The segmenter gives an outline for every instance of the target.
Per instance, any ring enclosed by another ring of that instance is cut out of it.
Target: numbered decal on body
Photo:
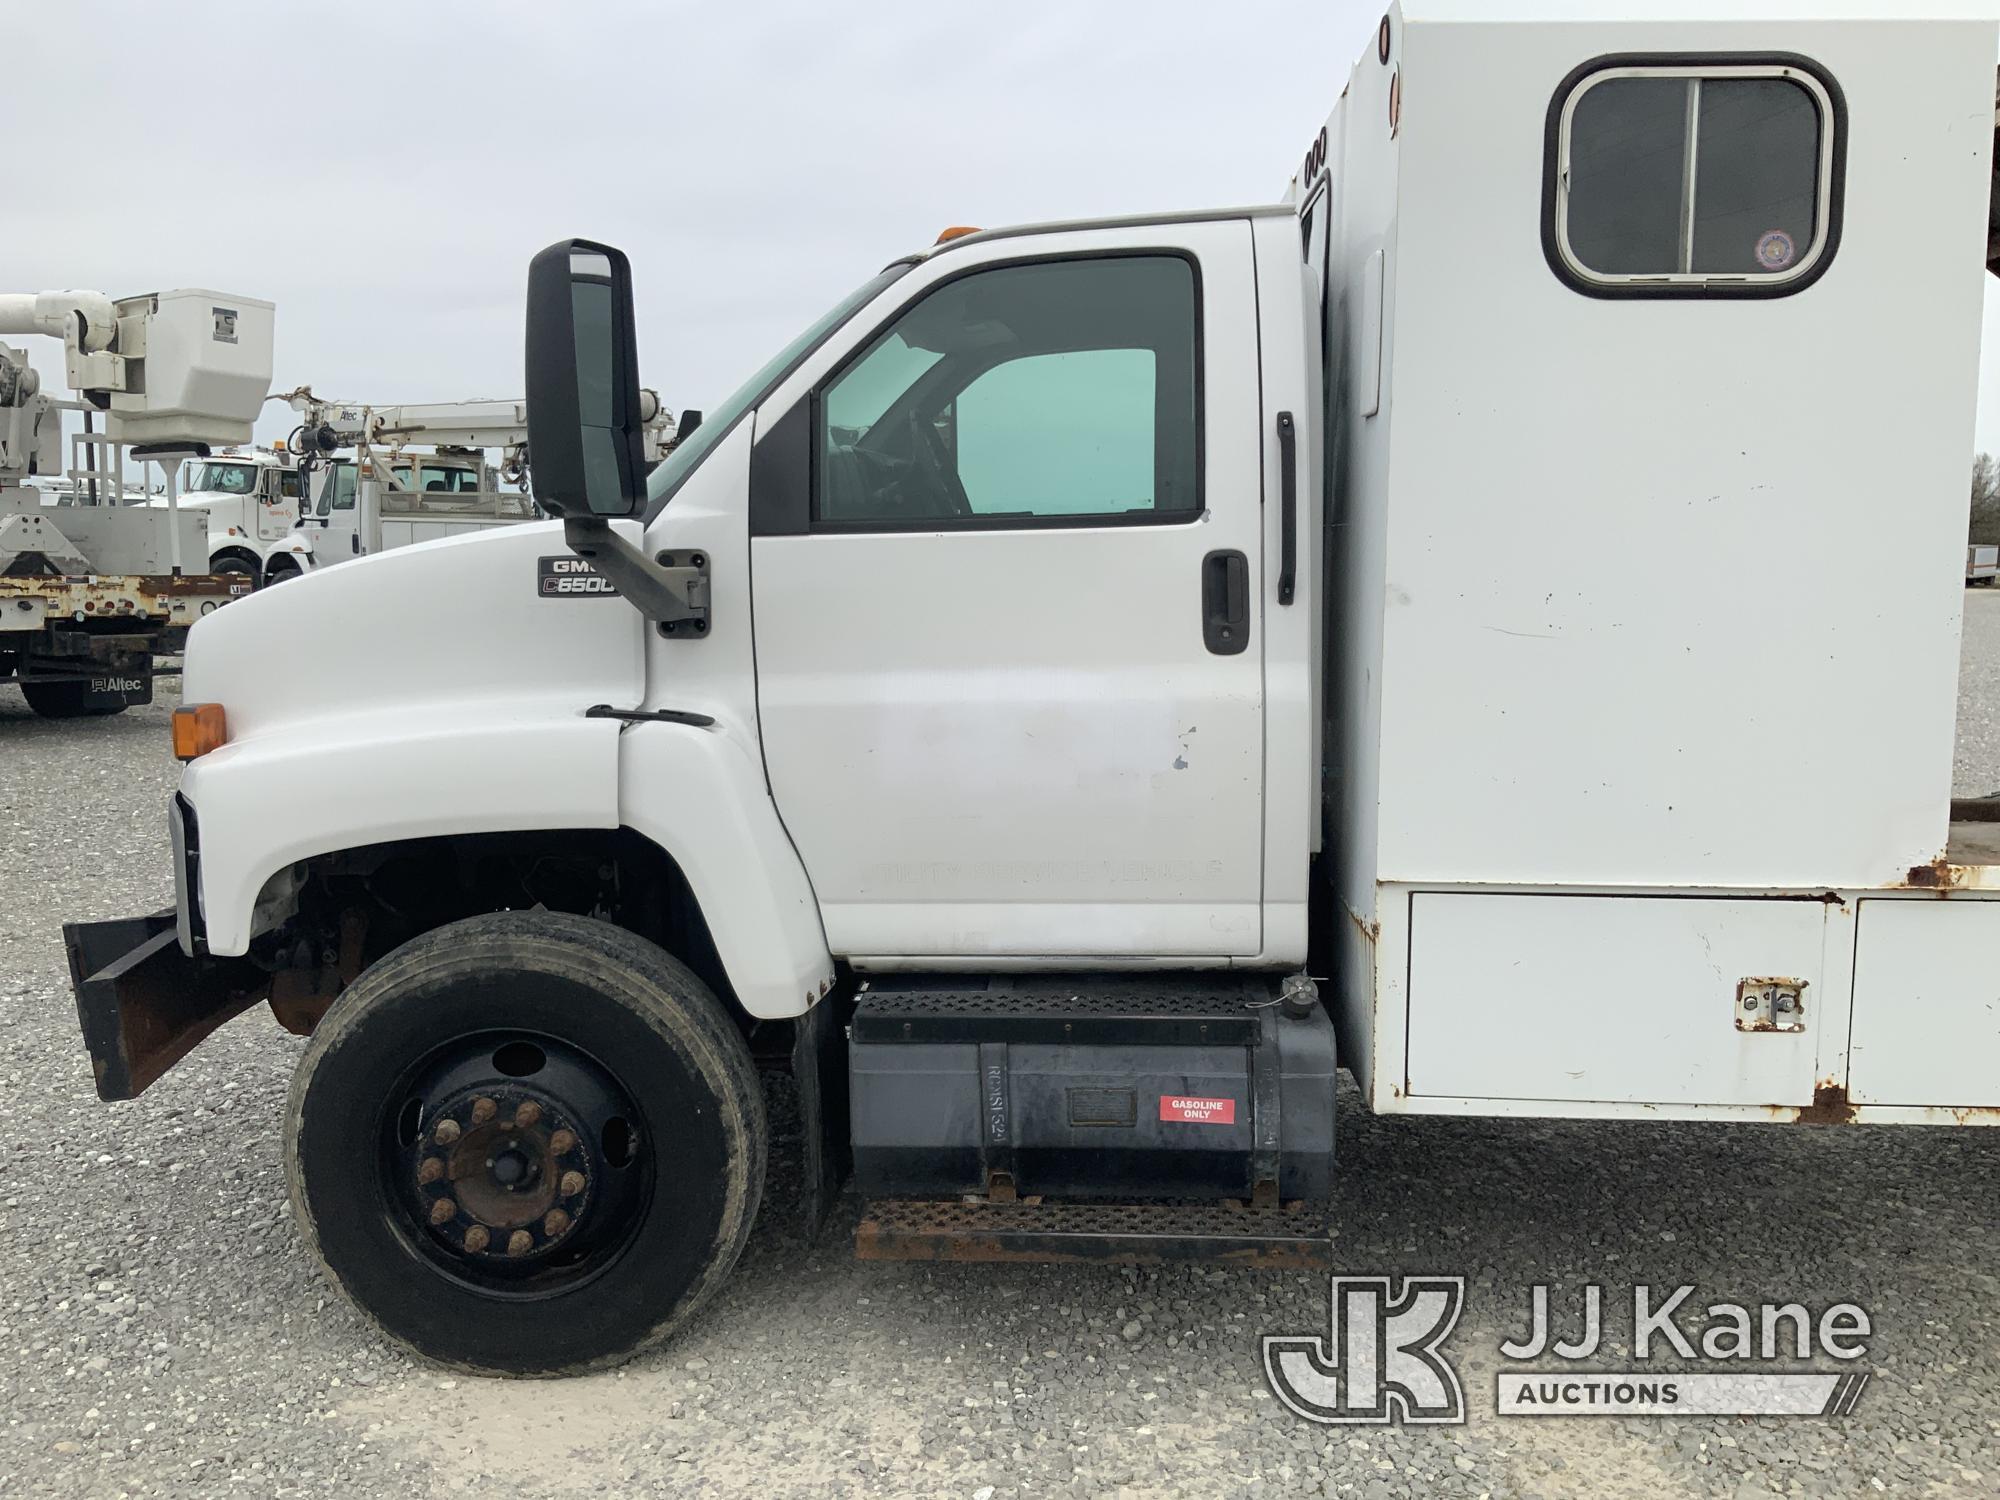
[[[589,597],[616,596],[619,591],[610,581],[601,575],[584,559],[573,556],[546,556],[538,559],[538,594],[545,597]]]

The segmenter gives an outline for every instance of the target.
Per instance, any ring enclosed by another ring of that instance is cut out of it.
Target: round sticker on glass
[[[1780,271],[1791,265],[1796,253],[1795,241],[1789,233],[1781,229],[1771,229],[1762,234],[1756,242],[1754,254],[1759,269],[1768,272]]]

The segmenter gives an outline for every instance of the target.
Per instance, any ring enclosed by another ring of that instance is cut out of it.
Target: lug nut
[[[467,1230],[464,1239],[464,1248],[470,1253],[481,1253],[487,1249],[490,1238],[489,1230],[482,1224],[476,1224]]]
[[[442,1146],[448,1146],[456,1142],[460,1137],[462,1132],[459,1124],[455,1119],[446,1118],[438,1122],[433,1137],[436,1143]]]
[[[550,1138],[550,1150],[558,1157],[568,1153],[577,1143],[577,1138],[574,1132],[565,1128],[556,1130]]]
[[[435,1201],[430,1210],[430,1221],[434,1227],[441,1227],[452,1220],[458,1212],[458,1205],[449,1197]]]
[[[570,1226],[571,1220],[569,1214],[558,1207],[549,1211],[545,1216],[542,1222],[544,1233],[551,1238],[559,1236]]]
[[[445,1175],[445,1164],[441,1158],[428,1157],[423,1160],[418,1170],[417,1179],[420,1185],[427,1186],[440,1180]]]
[[[533,1237],[530,1232],[524,1229],[518,1229],[510,1236],[507,1247],[507,1252],[510,1256],[519,1257],[529,1252],[533,1245]]]
[[[576,1196],[584,1190],[586,1180],[582,1172],[571,1169],[563,1173],[559,1185],[560,1193],[566,1198]]]
[[[533,1126],[542,1117],[542,1107],[537,1103],[531,1100],[522,1102],[517,1108],[513,1124],[514,1129],[526,1129]]]
[[[498,1107],[495,1101],[488,1097],[482,1096],[474,1100],[470,1114],[471,1121],[475,1126],[484,1124],[494,1118]]]

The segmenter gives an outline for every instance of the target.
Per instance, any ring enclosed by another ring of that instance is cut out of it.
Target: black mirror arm
[[[568,515],[563,518],[565,544],[615,586],[648,619],[657,623],[664,635],[706,635],[709,616],[709,567],[705,553],[664,554],[652,559],[617,533],[606,518],[593,515]]]

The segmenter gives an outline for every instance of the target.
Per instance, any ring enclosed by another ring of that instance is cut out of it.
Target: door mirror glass
[[[645,470],[629,262],[617,249],[584,240],[567,240],[546,248],[531,261],[527,303],[526,374],[529,465],[536,500],[551,514],[613,518],[633,515],[643,502]]]

